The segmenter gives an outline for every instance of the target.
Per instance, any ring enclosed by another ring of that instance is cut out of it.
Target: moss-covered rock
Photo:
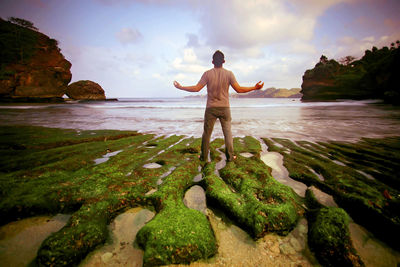
[[[380,139],[363,139],[359,142],[355,143],[331,142],[320,142],[316,143],[306,142],[295,142],[285,139],[276,138],[270,139],[264,139],[270,151],[280,152],[284,157],[284,166],[288,169],[290,177],[311,186],[312,185],[333,196],[336,203],[348,212],[357,223],[362,225],[378,236],[398,248],[398,242],[400,230],[400,202],[398,186],[399,182],[400,156],[400,140],[397,136]]]
[[[249,137],[243,139],[235,139],[235,142],[241,144],[234,148],[238,152],[251,152],[256,155],[249,159],[243,157],[239,155],[234,163],[228,163],[220,172],[221,178],[214,174],[215,162],[208,164],[203,168],[204,178],[203,183],[206,190],[207,202],[220,207],[252,236],[257,238],[262,236],[268,232],[275,232],[281,234],[286,234],[294,228],[302,211],[300,199],[292,189],[277,182],[270,174],[270,169],[259,158],[260,144],[256,139]]]
[[[110,216],[107,202],[99,202],[93,205],[84,205],[79,211],[74,213],[65,227],[64,227],[59,231],[44,240],[38,252],[36,261],[39,266],[67,266],[76,265],[91,251],[100,244],[104,243],[108,236],[108,231],[107,226]]]
[[[144,266],[164,265],[174,263],[189,263],[197,260],[212,257],[217,251],[217,246],[215,237],[208,220],[205,215],[198,211],[188,208],[181,203],[177,203],[174,205],[169,205],[163,209],[148,223],[138,232],[137,239],[138,244],[144,249]]]
[[[301,199],[289,188],[275,181],[271,176],[271,169],[260,160],[261,147],[258,140],[251,137],[235,138],[235,151],[238,159],[216,172],[216,166],[220,168],[223,140],[218,138],[212,142],[210,148],[212,162],[199,168],[200,139],[177,136],[159,137],[127,131],[81,131],[36,127],[0,126],[0,200],[1,224],[29,216],[67,212],[73,214],[66,226],[46,239],[39,250],[36,262],[42,265],[76,265],[94,248],[104,243],[108,236],[107,225],[119,214],[132,207],[144,205],[158,213],[138,234],[137,242],[145,251],[144,261],[146,265],[177,263],[186,263],[213,256],[217,251],[216,240],[206,215],[186,207],[182,200],[187,189],[199,183],[205,190],[208,204],[217,206],[256,239],[268,232],[287,234],[296,224],[303,211]],[[284,139],[265,139],[268,147],[284,154],[284,163],[291,175],[334,196],[336,202],[344,208],[360,224],[380,227],[374,232],[382,232],[396,240],[399,201],[397,189],[387,184],[396,184],[398,177],[392,174],[398,170],[399,144],[398,138],[366,139],[356,144],[329,142],[322,143],[294,142]],[[310,220],[322,225],[329,221],[321,218],[332,218],[319,211],[326,209],[318,205],[310,206]],[[144,167],[149,163],[158,163],[158,168],[153,169]],[[342,247],[332,247],[334,251],[343,256]],[[194,181],[201,170],[204,178],[199,182]],[[241,156],[243,152],[253,153],[249,159]],[[345,219],[330,224],[347,225]],[[107,159],[104,163],[98,164],[98,158]],[[365,174],[374,175],[375,179],[367,178]],[[341,212],[334,211],[335,216],[339,217]],[[355,167],[366,174],[354,171]],[[321,238],[317,233],[312,239]]]
[[[161,265],[175,263],[188,263],[213,256],[217,251],[217,246],[215,236],[207,217],[199,211],[187,208],[182,202],[185,190],[193,184],[193,178],[197,172],[198,160],[185,163],[174,170],[171,174],[164,178],[164,181],[160,189],[148,197],[155,207],[158,212],[156,216],[137,233],[137,242],[144,250],[144,265],[148,266]]]
[[[365,266],[357,254],[352,244],[348,226],[349,222],[349,218],[346,212],[342,208],[328,207],[324,207],[308,213],[309,230],[308,233],[308,243],[310,247],[315,254],[320,263],[324,266]]]
[[[107,226],[113,218],[126,209],[134,206],[151,204],[145,196],[146,192],[157,186],[157,179],[171,167],[187,162],[186,157],[197,157],[191,153],[198,145],[193,139],[184,139],[180,136],[160,137],[154,139],[154,135],[144,135],[126,131],[81,131],[54,129],[39,127],[0,127],[0,148],[3,153],[0,157],[2,162],[0,172],[0,207],[2,224],[21,218],[37,215],[65,212],[72,213],[72,217],[65,227],[45,240],[38,252],[37,262],[41,265],[75,265],[97,246],[105,242],[108,234]],[[161,168],[155,169],[142,168],[151,160],[162,163]],[[94,160],[109,154],[111,152],[117,152],[104,163],[96,164]],[[150,141],[154,146],[149,147],[143,144]],[[191,149],[182,151],[183,147]],[[161,161],[164,155],[165,160]]]

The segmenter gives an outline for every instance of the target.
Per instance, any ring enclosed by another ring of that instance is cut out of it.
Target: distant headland
[[[271,87],[264,90],[258,90],[243,94],[238,94],[234,93],[230,95],[230,97],[235,98],[301,98],[302,94],[300,93],[301,89],[302,88],[294,88],[290,89],[280,88],[279,89],[272,87]],[[186,98],[204,98],[207,96],[205,95],[191,95],[189,96],[184,97]]]

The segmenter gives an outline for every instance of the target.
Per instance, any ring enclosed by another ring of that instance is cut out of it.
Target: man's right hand
[[[175,81],[174,80],[174,85],[177,89],[184,90],[190,92],[199,92],[205,85],[206,84],[201,84],[200,81],[197,85],[191,86],[182,86],[179,82]]]
[[[174,83],[173,83],[176,88],[178,89],[182,89],[182,86],[178,83],[180,82],[174,81]]]

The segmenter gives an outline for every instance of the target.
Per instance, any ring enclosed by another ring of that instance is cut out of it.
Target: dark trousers
[[[231,130],[231,113],[229,107],[209,107],[211,108],[206,108],[204,118],[204,129],[202,137],[201,154],[201,160],[207,161],[208,159],[209,147],[211,135],[214,127],[215,121],[219,118],[224,136],[225,144],[225,152],[227,161],[233,161],[233,140]]]

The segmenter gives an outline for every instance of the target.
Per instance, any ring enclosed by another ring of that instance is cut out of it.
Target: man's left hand
[[[255,90],[258,90],[262,88],[264,84],[264,82],[259,81],[255,86]]]

